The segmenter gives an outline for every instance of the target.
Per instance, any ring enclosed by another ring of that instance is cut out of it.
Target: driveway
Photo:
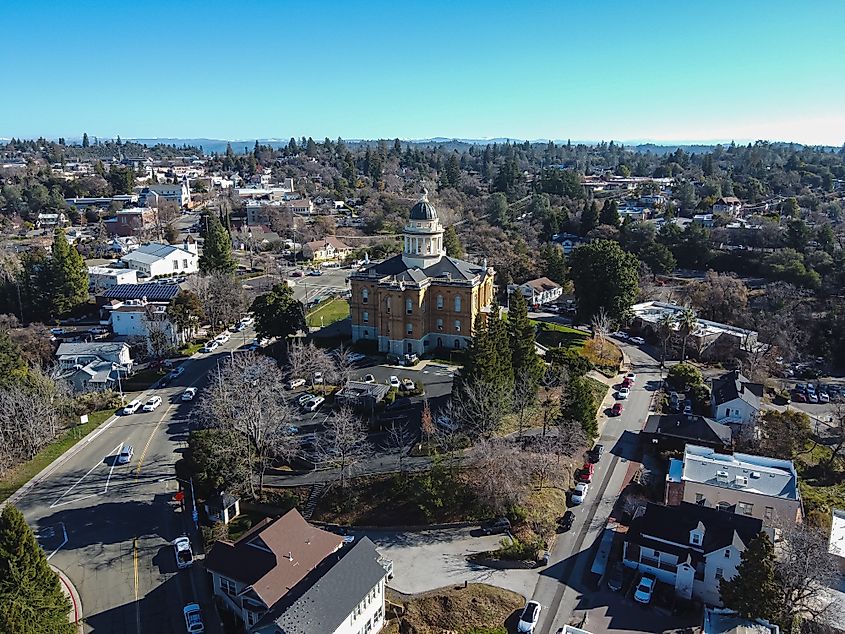
[[[583,596],[578,606],[579,611],[583,611],[586,619],[582,627],[593,634],[628,634],[632,632],[661,633],[677,632],[700,625],[701,619],[700,615],[671,615],[664,609],[657,608],[653,605],[643,606],[638,604],[629,596],[602,590]]]
[[[400,532],[394,531],[363,531],[375,543],[381,554],[394,561],[394,578],[387,584],[390,588],[405,594],[414,594],[464,582],[475,583],[485,583],[511,590],[527,597],[532,593],[538,577],[538,570],[495,570],[473,564],[467,560],[467,555],[496,549],[499,545],[503,535],[479,536],[478,527],[451,529],[438,529]]]

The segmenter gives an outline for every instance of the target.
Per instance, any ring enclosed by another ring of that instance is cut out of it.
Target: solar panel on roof
[[[149,301],[169,301],[178,294],[180,287],[174,284],[161,284],[148,283],[144,284],[119,284],[105,291],[102,295],[108,299],[117,299],[121,300],[136,299],[141,299],[145,297]]]

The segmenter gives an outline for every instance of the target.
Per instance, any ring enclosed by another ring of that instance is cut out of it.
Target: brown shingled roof
[[[269,607],[273,605],[329,555],[339,549],[344,544],[341,537],[310,525],[294,508],[283,516],[273,520],[264,520],[250,529],[235,542],[222,540],[215,543],[206,558],[206,569],[251,586],[256,595]]]

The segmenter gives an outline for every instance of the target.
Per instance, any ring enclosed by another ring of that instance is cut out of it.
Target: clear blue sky
[[[231,2],[176,0],[47,1],[4,2],[0,65],[4,93],[0,101],[0,136],[67,136],[133,137],[286,138],[297,136],[360,138],[490,137],[687,141],[767,139],[840,145],[845,137],[845,1],[599,0],[528,2],[489,0],[342,2],[312,0]]]

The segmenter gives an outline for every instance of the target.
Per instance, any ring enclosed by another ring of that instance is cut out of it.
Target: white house
[[[59,377],[69,381],[76,391],[100,390],[113,389],[118,379],[118,374],[124,376],[132,370],[132,362],[129,346],[123,342],[89,342],[85,343],[60,343],[56,353]]]
[[[342,634],[376,633],[382,629],[384,622],[385,584],[389,564],[381,558],[370,540],[365,537],[347,545],[341,536],[311,526],[295,509],[276,519],[266,519],[254,526],[236,541],[220,540],[213,545],[205,560],[206,568],[211,575],[214,595],[242,621],[250,634],[297,634],[301,631]]]
[[[67,222],[67,216],[62,212],[58,213],[39,213],[37,217],[36,226],[38,228],[53,228],[57,226],[64,226]]]
[[[139,205],[146,207],[157,207],[161,200],[173,202],[181,208],[190,207],[191,203],[191,195],[189,185],[187,179],[183,179],[181,183],[175,184],[151,184],[142,188],[139,194]]]
[[[89,285],[89,289],[94,290],[99,290],[112,287],[121,284],[137,284],[137,272],[135,269],[92,266],[88,267]]]
[[[712,206],[712,212],[733,216],[739,214],[743,206],[742,202],[736,196],[726,196],[718,199]]]
[[[737,369],[711,380],[711,400],[712,416],[718,423],[733,425],[745,425],[752,424],[756,419],[761,408],[761,402],[763,394],[763,384],[754,383],[744,376]]]
[[[529,306],[539,306],[545,304],[552,303],[561,297],[563,291],[562,287],[553,281],[546,277],[536,278],[519,285],[509,285],[508,292],[520,292],[526,299]]]
[[[153,277],[175,275],[185,275],[197,272],[199,259],[196,244],[190,239],[180,245],[173,245],[158,243],[151,243],[143,245],[131,252],[122,256],[121,260],[127,267],[135,269],[144,276]]]
[[[114,335],[145,340],[151,352],[158,344],[163,348],[173,348],[185,342],[186,333],[180,333],[179,329],[169,318],[166,305],[159,303],[153,303],[142,300],[128,300],[124,303],[108,306],[109,314],[109,321]],[[160,337],[160,342],[153,342],[155,336]]]
[[[305,243],[303,250],[303,256],[307,259],[311,259],[317,261],[324,261],[329,260],[342,259],[346,257],[352,252],[352,248],[342,242],[333,236],[328,236],[323,239]]]
[[[736,575],[741,554],[762,530],[762,521],[755,518],[721,511],[717,509],[688,503],[677,506],[664,506],[648,503],[643,513],[635,514],[625,538],[623,563],[626,567],[654,575],[657,579],[673,587],[677,596],[688,600],[695,599],[710,605],[721,605],[719,586],[722,578],[729,579]]]

